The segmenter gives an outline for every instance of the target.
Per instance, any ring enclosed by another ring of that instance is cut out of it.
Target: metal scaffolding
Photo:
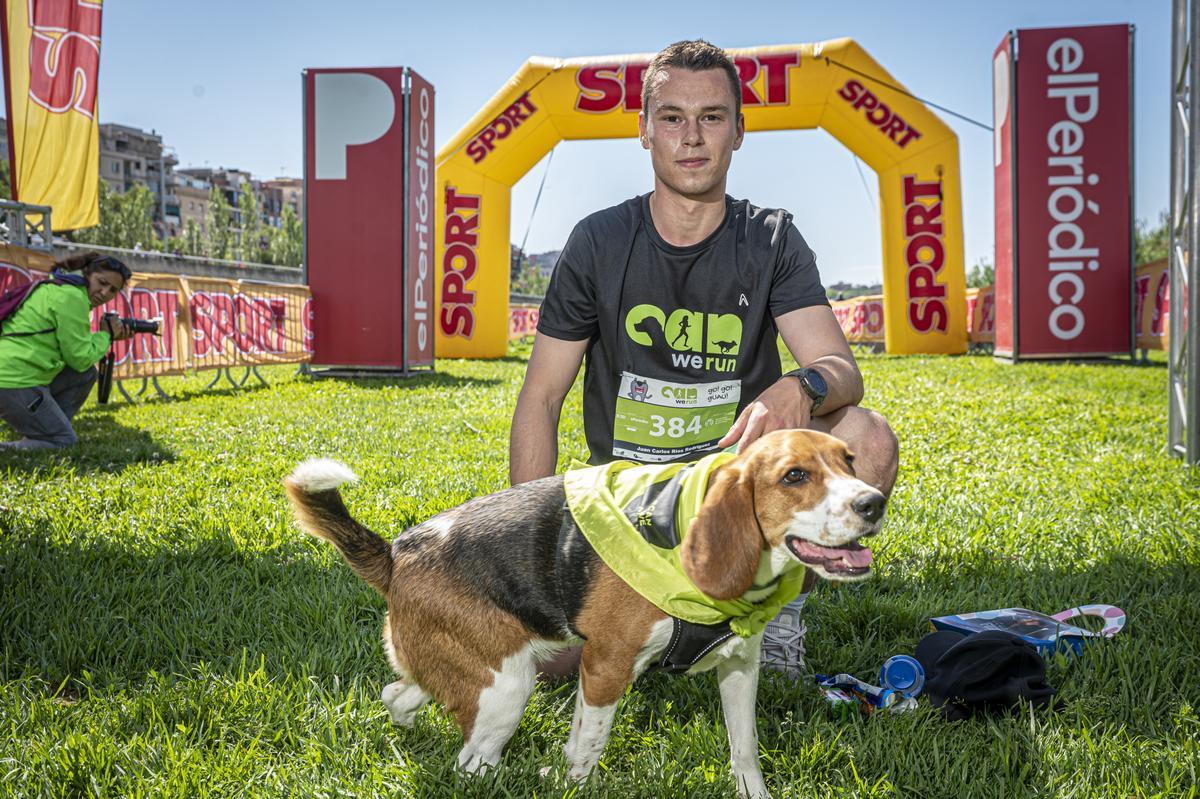
[[[1191,256],[1200,252],[1200,175],[1200,71],[1200,54],[1197,50],[1200,34],[1200,0],[1173,0],[1171,96],[1171,148],[1169,374],[1168,444],[1171,454],[1193,464],[1200,463],[1200,327],[1195,322],[1200,301],[1190,287],[1198,284],[1200,259]]]
[[[8,200],[0,200],[0,240],[7,243],[49,252],[52,248],[51,206],[34,205]]]

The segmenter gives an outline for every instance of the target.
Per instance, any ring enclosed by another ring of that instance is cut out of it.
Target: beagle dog
[[[356,478],[347,466],[321,458],[300,464],[284,483],[303,530],[334,544],[354,571],[387,599],[388,611],[383,630],[384,651],[400,679],[383,688],[382,699],[395,723],[408,725],[431,698],[443,704],[460,727],[464,741],[457,763],[472,774],[495,764],[518,725],[536,681],[537,664],[558,650],[583,642],[578,694],[565,753],[571,779],[584,780],[596,765],[608,739],[618,701],[626,689],[670,645],[675,620],[622,581],[581,535],[564,540],[565,493],[563,476],[547,477],[467,502],[406,530],[391,544],[350,517],[337,489]],[[756,601],[755,591],[802,567],[836,580],[863,580],[870,572],[871,554],[858,541],[880,530],[886,500],[882,493],[855,477],[852,454],[841,440],[812,430],[782,430],[766,435],[710,474],[703,500],[679,547],[684,575],[706,596]],[[737,787],[741,796],[769,796],[759,767],[755,707],[762,631],[745,637],[731,635],[702,654],[688,672],[716,669]]]

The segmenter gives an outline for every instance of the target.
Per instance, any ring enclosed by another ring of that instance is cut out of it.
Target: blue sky
[[[437,90],[437,142],[446,142],[532,54],[563,57],[652,52],[678,39],[704,37],[725,48],[810,42],[852,36],[913,93],[990,124],[992,113],[990,56],[1005,31],[1013,28],[1127,22],[1137,25],[1135,58],[1136,214],[1153,221],[1168,204],[1170,0],[979,0],[899,2],[655,3],[409,2],[273,0],[187,2],[154,0],[109,0],[105,4],[100,87],[100,120],[158,130],[185,165],[239,167],[262,177],[301,174],[300,73],[305,67],[410,65],[432,82]],[[728,192],[760,205],[787,207],[818,256],[824,281],[876,282],[880,275],[880,231],[874,175],[864,164],[865,188],[852,155],[823,131],[752,133],[734,158]],[[527,244],[530,252],[559,249],[579,217],[652,188],[649,158],[635,140],[565,142],[557,148]],[[959,135],[963,176],[966,262],[991,256],[993,247],[991,133],[942,114]],[[521,242],[546,162],[541,163],[514,187],[511,239]]]

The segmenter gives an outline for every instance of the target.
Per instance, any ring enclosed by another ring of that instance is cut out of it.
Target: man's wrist
[[[781,377],[781,381],[787,381],[792,387],[798,401],[802,403],[811,417],[814,406],[814,400],[804,390],[798,375],[787,373]]]
[[[809,413],[814,414],[821,406],[825,400],[828,392],[828,387],[823,375],[819,370],[809,367],[803,367],[787,372],[783,377],[792,377],[796,378],[801,395],[807,398],[810,402]]]

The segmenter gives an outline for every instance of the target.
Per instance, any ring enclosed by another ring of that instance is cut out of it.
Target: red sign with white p
[[[317,312],[313,321],[314,364],[399,371],[433,364],[433,229],[433,87],[406,67],[385,68],[308,69],[303,73],[305,141],[306,276]]]
[[[1132,29],[1127,24],[1072,28],[1020,30],[1011,35],[1012,46],[997,51],[993,60],[997,104],[996,175],[997,251],[996,274],[996,352],[1015,357],[1086,357],[1133,353],[1132,299],[1133,295],[1131,176],[1131,65]]]

